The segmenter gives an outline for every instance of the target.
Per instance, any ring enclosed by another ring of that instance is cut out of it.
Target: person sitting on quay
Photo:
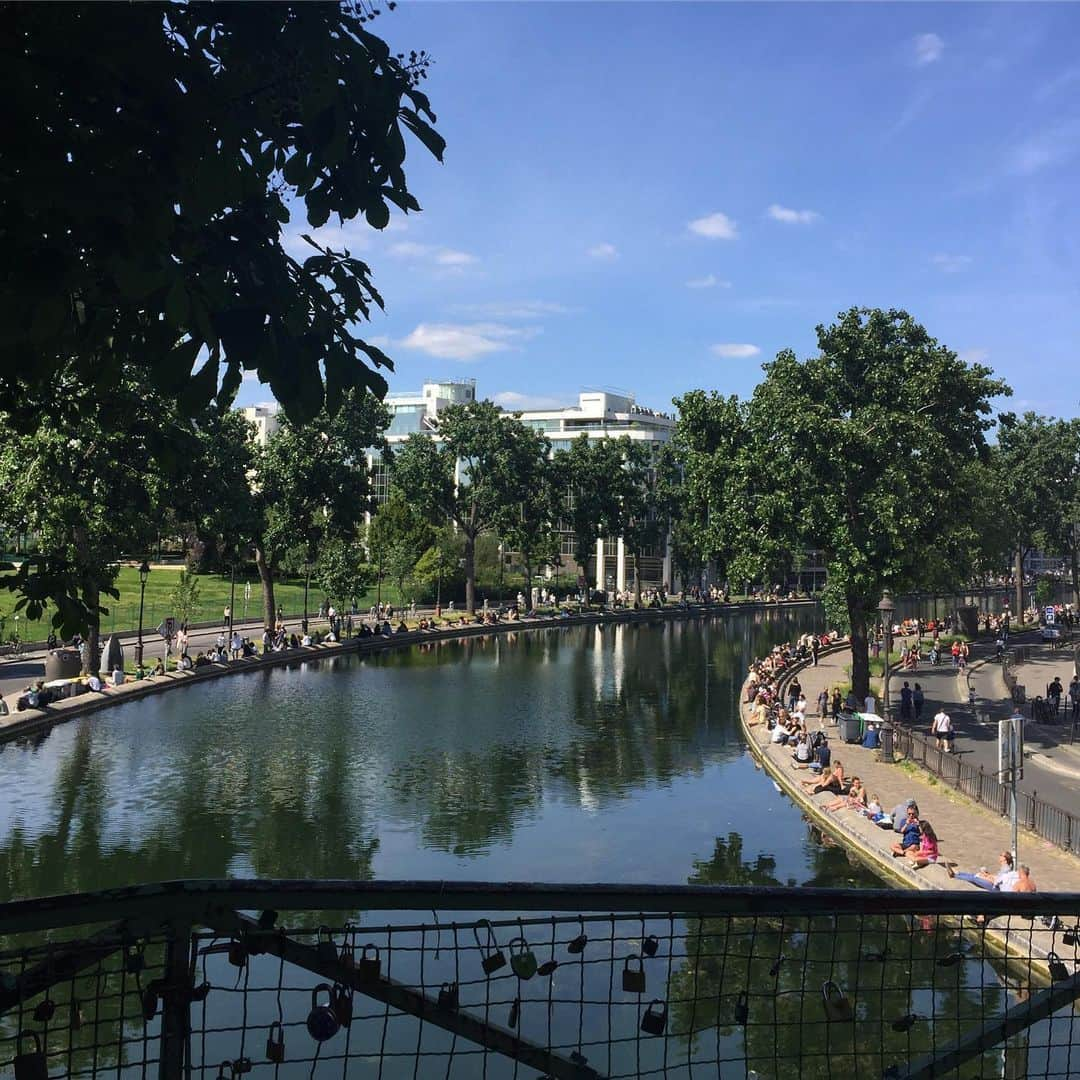
[[[868,802],[862,813],[876,824],[881,825],[888,819],[888,825],[891,829],[891,821],[885,813],[879,798],[878,794],[871,794]]]
[[[162,658],[159,657],[150,672],[150,677],[154,677],[165,674],[165,666]]]
[[[891,827],[896,832],[902,832],[907,820],[908,811],[913,809],[916,819],[918,818],[919,810],[917,803],[914,799],[909,799],[895,806],[890,816],[892,824]]]
[[[210,665],[212,661],[208,655],[200,651],[195,658],[194,663],[194,668],[197,669],[204,668]]]
[[[397,629],[397,633],[407,633],[409,629],[405,621],[401,620],[398,625]]]
[[[125,673],[121,667],[118,666],[113,669],[111,677],[113,686],[116,687],[123,685],[125,678]]]
[[[98,673],[90,673],[87,679],[87,685],[90,691],[97,693],[104,693],[106,688]]]
[[[804,732],[800,732],[794,745],[794,750],[792,755],[793,759],[797,766],[808,766],[812,758],[812,749],[810,745],[809,740]]]
[[[853,776],[848,794],[839,796],[831,802],[824,805],[823,809],[831,813],[841,809],[853,809],[863,812],[866,808],[867,794],[859,776]]]
[[[845,778],[842,763],[838,760],[829,774],[818,779],[803,780],[802,784],[808,788],[808,794],[812,795],[822,791],[831,791],[838,795],[844,794],[844,782]]]
[[[306,647],[313,645],[313,640],[309,632],[305,631],[300,639],[300,646]]]
[[[908,806],[898,830],[901,834],[901,838],[898,842],[894,842],[891,847],[891,852],[894,858],[907,856],[909,849],[918,850],[921,839],[921,833],[917,807]]]
[[[148,673],[141,659],[136,665],[135,678],[137,681],[141,681],[147,678]]]
[[[954,871],[946,863],[946,868],[950,877],[971,883],[977,887],[989,891],[1013,891],[1013,887],[1018,879],[1018,875],[1014,867],[1014,860],[1011,852],[1004,851],[999,854],[999,868],[996,874],[992,875],[985,866],[975,873]]]
[[[813,754],[813,759],[810,765],[810,769],[821,775],[827,773],[831,766],[831,749],[823,733],[819,731],[810,736],[810,741]]]
[[[389,619],[385,619],[382,625],[382,634],[385,636],[390,636],[392,633],[392,628]]]

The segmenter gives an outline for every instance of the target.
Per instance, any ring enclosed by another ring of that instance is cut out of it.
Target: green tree
[[[196,4],[164,0],[129,8],[100,4],[46,6],[5,3],[1,9],[8,91],[5,167],[0,173],[0,203],[19,210],[4,223],[6,277],[0,293],[0,320],[5,328],[0,364],[0,407],[28,431],[57,399],[56,379],[67,371],[108,399],[134,371],[192,415],[213,399],[227,408],[246,370],[257,372],[296,423],[337,411],[348,388],[385,394],[386,383],[374,368],[391,366],[388,357],[354,331],[382,301],[364,261],[314,245],[303,262],[288,252],[282,231],[298,209],[312,228],[362,215],[376,230],[387,227],[391,203],[404,212],[420,210],[404,174],[407,130],[440,161],[445,143],[429,124],[436,119],[418,84],[426,74],[426,54],[396,54],[366,27],[372,11],[362,3]]]
[[[340,606],[350,605],[356,602],[376,580],[375,570],[366,560],[362,543],[355,537],[332,537],[322,544],[318,553],[314,571],[315,580],[329,598]]]
[[[367,509],[372,505],[365,448],[377,445],[387,424],[386,408],[370,393],[349,391],[336,415],[322,413],[313,421],[300,427],[287,419],[263,449],[254,448],[254,466],[249,481],[251,537],[263,592],[265,624],[271,627],[275,623],[274,575],[288,552],[299,550],[306,561],[314,561],[322,545],[334,539],[345,540],[354,537]]]
[[[625,523],[623,509],[628,487],[625,468],[625,453],[622,441],[613,439],[591,439],[584,434],[572,442],[570,449],[556,453],[555,462],[560,489],[566,492],[563,513],[574,534],[575,559],[584,575],[588,576],[590,560],[594,557],[598,538],[620,536]],[[587,599],[591,594],[591,589],[586,589]]]
[[[450,406],[439,418],[439,442],[425,435],[412,435],[393,459],[393,481],[433,522],[451,521],[462,535],[467,613],[475,613],[476,562],[476,538],[495,529],[509,506],[519,505],[529,497],[528,480],[533,475],[532,460],[541,447],[532,431],[489,401]]]
[[[413,574],[417,562],[431,543],[433,530],[427,518],[395,488],[388,500],[379,506],[367,530],[366,541],[370,558],[380,582],[386,573],[397,586],[399,599],[403,601],[406,583]]]
[[[444,526],[435,530],[434,542],[423,554],[414,566],[414,578],[427,596],[433,599],[437,607],[441,607],[443,595],[451,595],[464,582],[460,567],[463,560],[463,540],[451,527]]]
[[[200,598],[200,585],[198,576],[187,571],[181,570],[177,583],[169,595],[169,602],[174,613],[181,623],[185,624],[193,622],[202,610],[202,604]]]
[[[670,518],[667,499],[670,490],[658,475],[657,443],[619,439],[622,446],[625,487],[622,499],[620,533],[624,541],[624,549],[630,552],[634,578],[635,603],[640,606],[641,601],[640,559],[645,548],[658,548],[665,543]]]
[[[934,339],[904,311],[850,309],[829,327],[817,327],[819,354],[801,363],[789,349],[764,366],[765,377],[756,390],[747,413],[754,445],[750,463],[757,481],[772,487],[767,502],[769,531],[793,550],[801,545],[824,550],[833,587],[841,590],[848,613],[852,643],[852,683],[858,697],[869,690],[868,624],[885,587],[898,592],[920,588],[945,590],[968,577],[978,543],[979,522],[969,516],[972,462],[985,458],[990,398],[1010,392],[985,366],[965,363]]]
[[[47,606],[55,608],[51,623],[66,636],[82,631],[88,637],[87,671],[96,670],[101,615],[108,613],[101,603],[102,595],[119,597],[113,585],[122,553],[148,550],[160,507],[154,499],[175,486],[179,491],[196,443],[190,423],[178,417],[168,401],[128,379],[102,397],[69,375],[62,382],[47,421],[33,434],[16,434],[0,413],[0,491],[0,522],[11,531],[35,533],[40,551],[23,559],[18,571],[8,564],[0,586],[19,595],[15,608],[33,619],[41,618]]]
[[[1028,411],[1020,418],[1009,412],[998,417],[997,444],[991,452],[989,477],[993,494],[990,524],[983,541],[1002,554],[1011,553],[1013,559],[1017,616],[1023,612],[1023,563],[1027,553],[1040,544],[1068,557],[1075,590],[1078,584],[1076,523],[1080,506],[1080,422],[1051,419]]]

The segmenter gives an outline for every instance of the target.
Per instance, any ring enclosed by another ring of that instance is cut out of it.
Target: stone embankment
[[[877,795],[886,813],[911,797],[919,804],[920,816],[931,822],[940,840],[941,861],[919,869],[906,859],[892,857],[891,846],[898,834],[881,828],[853,809],[827,811],[824,807],[836,797],[829,793],[810,794],[802,782],[812,775],[804,768],[795,766],[790,748],[771,743],[768,729],[752,724],[745,691],[739,713],[749,749],[780,788],[803,810],[808,819],[888,880],[911,890],[954,890],[972,894],[976,886],[950,877],[944,864],[973,873],[983,866],[996,868],[998,853],[1011,849],[1010,823],[947,787],[911,763],[884,763],[879,751],[840,742],[836,727],[816,713],[816,701],[821,689],[849,683],[850,650],[846,644],[821,652],[818,664],[796,664],[785,675],[784,684],[796,673],[811,708],[806,717],[811,730],[820,725],[828,735],[833,761],[841,760],[847,777],[860,776],[870,794]],[[984,931],[988,947],[1005,955],[1035,958],[1037,971],[1047,974],[1046,958],[1052,952],[1065,961],[1070,971],[1079,970],[1077,946],[1063,940],[1071,925],[1054,930],[1043,927],[1040,920],[1030,923],[1012,918],[1009,930],[991,927]],[[1020,862],[1029,865],[1039,893],[1080,893],[1080,860],[1023,831],[1019,843]],[[1047,915],[1053,914],[1053,899],[1047,896]]]

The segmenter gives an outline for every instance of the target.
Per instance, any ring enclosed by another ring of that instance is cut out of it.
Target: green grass
[[[138,629],[140,587],[137,568],[125,566],[121,568],[116,584],[120,594],[119,601],[103,595],[102,603],[110,612],[102,618],[102,633]],[[144,629],[153,630],[165,616],[176,614],[168,598],[178,582],[180,567],[173,569],[152,569],[147,582],[143,622]],[[230,596],[230,580],[228,575],[207,574],[198,576],[200,588],[200,611],[192,622],[208,622],[220,619]],[[275,583],[275,599],[289,617],[298,617],[303,613],[304,583],[301,577]],[[238,620],[245,616],[244,585],[249,581],[252,595],[246,605],[247,618],[258,618],[261,611],[261,586],[256,576],[236,580],[234,615]],[[21,615],[18,622],[18,636],[24,641],[45,640],[51,627],[49,615],[33,623]],[[0,637],[7,639],[13,636],[16,626],[13,615],[16,597],[5,591],[0,593],[0,618],[5,620]],[[309,611],[317,611],[324,594],[314,583],[309,590]],[[396,587],[383,581],[382,600],[400,604]],[[374,604],[376,594],[374,589],[359,602],[362,611]]]

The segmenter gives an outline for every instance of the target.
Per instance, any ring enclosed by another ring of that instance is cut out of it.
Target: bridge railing
[[[1010,1061],[1010,1076],[1061,1076],[1080,1055],[1080,1024],[1070,1006],[1080,991],[1077,963],[1080,895],[1004,895],[987,891],[924,893],[755,887],[225,881],[172,883],[0,905],[0,1075],[32,1080],[43,1077],[424,1076],[866,1075],[929,1076],[962,1066],[973,1076]]]

